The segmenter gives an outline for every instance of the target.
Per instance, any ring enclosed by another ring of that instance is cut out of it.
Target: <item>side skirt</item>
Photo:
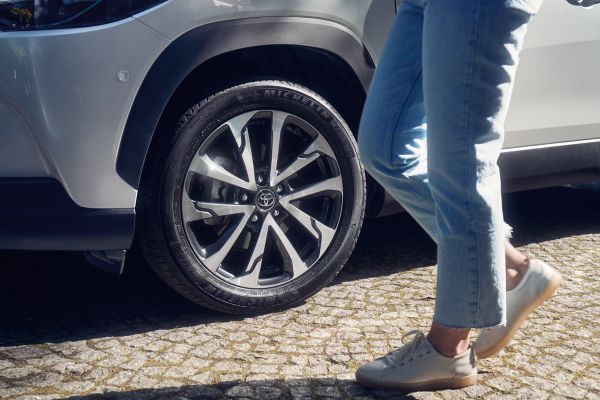
[[[0,178],[0,249],[29,250],[68,250],[77,251],[100,250],[120,250],[130,248],[134,234],[135,222],[135,209],[92,209],[80,207],[72,200],[58,180],[46,178]]]

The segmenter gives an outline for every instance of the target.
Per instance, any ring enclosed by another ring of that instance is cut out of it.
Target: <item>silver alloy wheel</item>
[[[224,281],[245,288],[255,289],[277,286],[299,278],[321,258],[332,242],[340,221],[343,197],[343,184],[337,159],[327,139],[306,121],[292,114],[274,110],[257,110],[238,115],[218,127],[200,147],[189,165],[181,196],[181,212],[187,238],[195,254],[205,268]]]

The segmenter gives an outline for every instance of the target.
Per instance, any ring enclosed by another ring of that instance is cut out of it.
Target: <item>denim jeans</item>
[[[541,6],[542,0],[405,0],[400,7],[369,90],[360,125],[358,138],[361,158],[366,169],[415,219],[437,244],[438,265],[434,321],[443,326],[461,328],[478,328],[505,324],[505,262],[504,241],[511,229],[503,222],[500,175],[497,163],[504,137],[503,127],[511,96],[514,78],[528,22]]]

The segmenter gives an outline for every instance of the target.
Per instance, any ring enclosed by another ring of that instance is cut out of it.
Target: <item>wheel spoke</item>
[[[278,111],[272,111],[271,149],[271,157],[270,164],[269,181],[272,187],[274,186],[273,182],[277,171],[277,166],[279,155],[281,141],[281,137],[286,118],[288,114]]]
[[[338,177],[330,178],[325,180],[309,186],[304,187],[287,195],[282,197],[279,201],[285,201],[289,202],[307,197],[324,192],[333,191],[342,192],[342,180],[340,176],[336,176]]]
[[[247,124],[257,112],[251,112],[249,113],[245,113],[237,116],[233,118],[225,123],[230,129],[237,144],[240,149],[243,143],[243,138],[242,140],[243,133]]]
[[[319,259],[326,250],[333,239],[336,231],[317,220],[287,201],[287,200],[280,201],[280,205],[301,224],[319,243]]]
[[[192,222],[203,219],[239,214],[251,212],[254,210],[254,206],[248,205],[216,203],[195,201],[190,199],[188,194],[184,191],[182,206],[182,212],[184,221],[188,222]]]
[[[256,113],[253,112],[240,115],[226,122],[230,129],[236,142],[244,164],[250,185],[256,187],[255,176],[255,169],[253,159],[248,130],[246,126],[248,122]]]
[[[248,220],[251,215],[251,212],[245,212],[241,220],[225,241],[217,251],[208,257],[204,258],[201,258],[203,263],[211,272],[215,272],[220,266],[222,262],[230,251],[242,232],[246,225]]]
[[[320,157],[320,153],[313,152],[308,154],[304,153],[297,157],[292,164],[287,167],[282,173],[277,175],[274,177],[272,185],[276,185],[280,182],[292,175],[311,163],[315,160]]]
[[[231,280],[231,283],[247,287],[258,287],[258,281],[262,265],[262,260],[265,252],[266,242],[270,224],[266,221],[264,221],[260,231],[255,245],[243,275],[242,275]]]
[[[217,164],[206,154],[201,156],[196,156],[192,162],[189,169],[193,172],[202,175],[242,188],[251,191],[256,191],[256,184],[246,181],[234,175]]]
[[[182,200],[181,204],[182,216],[183,220],[186,224],[195,221],[212,217],[212,215],[209,211],[199,210],[194,206],[194,200],[191,199],[186,189],[184,189],[182,195]]]
[[[270,222],[272,230],[275,235],[280,241],[283,248],[289,257],[292,265],[292,279],[299,276],[308,270],[308,266],[306,264],[301,258],[292,244],[276,222],[272,218],[270,215],[267,218]]]
[[[336,159],[332,149],[323,136],[319,134],[303,152],[284,170],[276,175],[272,180],[272,184],[273,186],[279,183],[308,165],[321,156],[326,155],[335,160]]]

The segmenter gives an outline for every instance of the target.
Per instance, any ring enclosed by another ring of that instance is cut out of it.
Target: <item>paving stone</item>
[[[144,356],[140,355],[133,355],[132,358],[125,362],[120,365],[120,368],[128,370],[138,370],[143,366],[145,365],[148,360],[149,359]]]
[[[30,388],[16,387],[10,387],[12,388],[0,389],[0,399],[7,399],[16,398],[30,391],[31,390]]]
[[[0,371],[0,377],[11,379],[20,379],[32,374],[38,371],[38,369],[32,366],[22,366],[24,367],[11,368]]]
[[[213,376],[211,372],[204,372],[200,373],[197,373],[193,375],[188,377],[188,380],[197,384],[208,384],[213,382]]]
[[[17,360],[26,359],[36,359],[48,354],[50,354],[48,350],[32,346],[25,346],[23,347],[17,347],[6,349],[1,351],[4,356],[13,359]]]
[[[580,399],[584,398],[587,393],[585,389],[572,384],[562,383],[556,385],[553,391],[554,394],[565,398]]]
[[[122,370],[118,372],[112,377],[106,381],[109,385],[119,386],[123,386],[134,376],[134,372],[132,371],[126,370]]]
[[[215,399],[221,399],[223,396],[223,392],[216,387],[206,386],[193,386],[186,388],[186,391],[190,397],[190,398],[195,399],[208,399],[206,400]]]
[[[14,398],[16,400],[50,400],[59,399],[63,398],[59,395],[27,395],[23,396],[19,396]]]
[[[64,379],[63,375],[51,372],[44,372],[27,377],[27,384],[37,387],[56,387],[61,386]]]
[[[307,386],[295,386],[290,388],[290,394],[293,399],[306,399],[311,398],[312,391],[311,387]]]
[[[52,370],[61,374],[82,375],[94,369],[94,366],[85,363],[67,362],[63,362],[63,363],[52,366]]]
[[[229,388],[225,391],[225,395],[232,397],[246,397],[250,398],[254,396],[254,391],[252,387],[247,385],[240,385]]]
[[[78,394],[82,394],[91,390],[94,386],[94,382],[84,381],[70,381],[66,382],[62,381],[60,385],[60,389],[64,392],[71,393],[76,395]]]
[[[0,370],[8,368],[12,368],[16,365],[14,363],[7,360],[0,360]]]
[[[140,374],[141,375],[136,375],[130,379],[129,383],[127,384],[134,389],[144,389],[153,387],[157,384],[158,380],[148,376]]]

